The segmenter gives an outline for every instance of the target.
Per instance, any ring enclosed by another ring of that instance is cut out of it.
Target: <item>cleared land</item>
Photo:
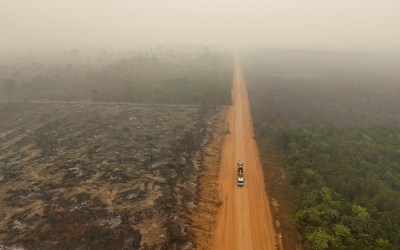
[[[220,188],[219,193],[222,203],[217,222],[215,241],[213,249],[276,249],[276,243],[275,236],[268,198],[265,190],[263,173],[260,164],[258,152],[253,136],[252,124],[245,81],[238,60],[235,65],[235,70],[233,84],[233,104],[229,111],[228,118],[230,134],[226,136],[222,153],[220,176]],[[240,158],[244,163],[244,169],[245,185],[241,188],[237,186],[237,170],[236,163]]]
[[[15,246],[30,248],[53,249],[89,248],[98,249],[140,249],[196,247],[192,223],[189,218],[199,204],[199,175],[203,170],[207,145],[211,143],[216,125],[223,115],[224,108],[210,108],[207,112],[195,106],[104,104],[63,104],[59,103],[45,104],[8,104],[9,105],[23,105],[12,115],[2,114],[2,122],[0,126],[0,221],[0,248]]]

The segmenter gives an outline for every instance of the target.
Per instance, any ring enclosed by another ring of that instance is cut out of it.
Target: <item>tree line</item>
[[[289,185],[295,187],[299,194],[299,201],[294,208],[292,219],[303,236],[302,243],[306,249],[400,249],[400,124],[399,120],[400,90],[397,85],[399,78],[390,62],[395,62],[398,58],[391,58],[385,62],[373,55],[344,54],[339,56],[325,53],[298,51],[259,51],[245,54],[243,60],[244,70],[247,80],[257,142],[268,141],[284,160],[285,169],[290,179]]]
[[[201,48],[182,50],[167,49],[162,47],[144,51],[132,51],[116,53],[106,52],[91,53],[84,51],[75,50],[53,57],[35,57],[27,55],[19,60],[14,58],[0,64],[0,98],[18,100],[46,99],[50,100],[73,101],[129,102],[138,103],[193,104],[205,103],[214,105],[230,103],[230,94],[232,70],[232,55],[228,52],[207,48]]]

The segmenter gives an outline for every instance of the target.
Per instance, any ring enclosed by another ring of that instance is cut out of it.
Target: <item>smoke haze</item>
[[[222,46],[262,46],[291,48],[389,50],[400,50],[400,32],[398,31],[400,2],[395,0],[337,0],[333,1],[311,0],[279,0],[268,1],[252,0],[230,1],[226,0],[214,1],[209,0],[195,1],[172,0],[166,1],[157,1],[153,0],[137,1],[74,0],[70,1],[60,0],[0,0],[0,29],[1,33],[0,48],[4,50],[31,49],[53,49],[79,47],[114,48],[128,48],[144,46],[202,44]]]

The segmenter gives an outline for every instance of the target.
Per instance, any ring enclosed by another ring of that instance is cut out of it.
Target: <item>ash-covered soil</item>
[[[20,247],[24,249],[190,249],[196,246],[195,240],[189,228],[190,220],[188,215],[199,203],[199,174],[203,168],[204,148],[213,136],[213,127],[217,122],[222,108],[199,109],[195,106],[100,104],[73,104],[50,103],[46,104],[30,104],[28,109],[2,119],[0,128],[0,249]]]

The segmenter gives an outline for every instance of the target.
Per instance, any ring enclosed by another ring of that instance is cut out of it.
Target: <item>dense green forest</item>
[[[339,53],[274,50],[264,50],[244,53],[242,60],[247,81],[257,141],[261,145],[270,144],[284,159],[285,170],[290,177],[289,185],[293,186],[298,192],[299,199],[294,208],[292,218],[303,236],[302,241],[306,249],[400,249],[400,75],[396,67],[400,61],[398,57],[387,55],[352,53]]]
[[[0,55],[0,98],[18,100],[33,100],[92,101],[178,104],[229,104],[232,72],[232,55],[228,52],[207,47],[201,48],[174,49],[170,48],[160,47],[137,51],[130,51],[74,50],[50,53],[22,53],[17,56]]]

